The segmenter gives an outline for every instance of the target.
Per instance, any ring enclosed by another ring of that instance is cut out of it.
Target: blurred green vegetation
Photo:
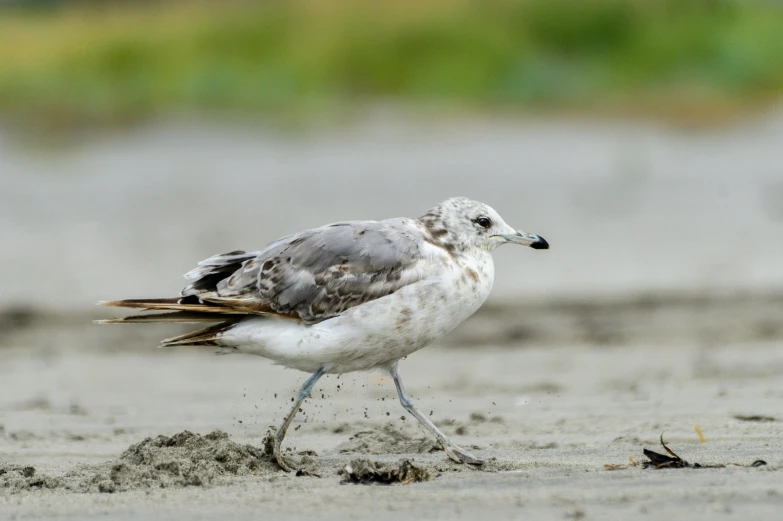
[[[0,110],[7,115],[56,124],[122,122],[170,111],[215,111],[276,117],[306,117],[310,114],[337,113],[369,102],[431,104],[464,110],[554,110],[709,118],[776,100],[783,91],[783,8],[770,3],[711,0],[375,0],[273,0],[253,3],[162,2],[137,4],[87,3],[34,10],[0,10]]]

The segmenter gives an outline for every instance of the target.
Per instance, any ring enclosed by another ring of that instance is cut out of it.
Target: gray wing
[[[421,261],[420,242],[412,231],[394,220],[380,222],[370,221],[337,223],[282,238],[258,252],[237,251],[209,258],[185,276],[192,282],[181,292],[183,300],[196,297],[202,302],[224,305],[246,312],[270,313],[298,318],[307,323],[315,323],[335,316],[354,306],[391,294],[405,286],[421,280],[423,271],[416,266]]]

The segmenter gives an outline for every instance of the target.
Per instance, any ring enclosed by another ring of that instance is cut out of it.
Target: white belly
[[[494,278],[494,268],[490,254],[482,252],[478,255],[460,259],[459,264],[451,258],[441,266],[436,275],[407,286],[390,295],[352,308],[339,316],[310,326],[291,320],[271,318],[256,318],[245,320],[221,337],[220,344],[236,348],[238,352],[259,355],[270,359],[284,366],[312,372],[323,366],[327,373],[341,373],[390,366],[399,359],[420,349],[449,332],[475,312],[485,301],[491,290]]]

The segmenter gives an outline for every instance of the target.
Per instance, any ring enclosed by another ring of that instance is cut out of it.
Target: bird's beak
[[[504,238],[507,242],[517,244],[529,246],[534,249],[549,249],[549,244],[544,238],[536,234],[520,232],[517,232],[512,234],[498,234],[497,236]]]

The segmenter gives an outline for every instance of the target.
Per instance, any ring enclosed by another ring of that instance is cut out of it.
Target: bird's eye
[[[485,217],[480,217],[474,220],[474,222],[485,229],[490,227],[492,225],[492,221],[489,218]]]

